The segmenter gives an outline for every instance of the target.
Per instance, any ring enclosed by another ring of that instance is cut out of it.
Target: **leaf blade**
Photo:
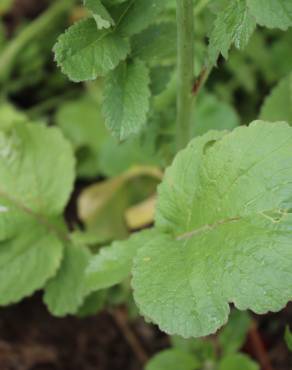
[[[94,20],[90,18],[78,22],[73,25],[63,34],[59,38],[57,43],[54,48],[55,59],[62,72],[66,74],[72,81],[77,82],[88,80],[94,80],[99,76],[103,76],[116,67],[122,59],[123,61],[129,52],[129,44],[128,40],[122,38],[115,33],[105,30],[98,30]]]
[[[103,112],[105,119],[106,125],[115,137],[121,141],[126,139],[132,135],[138,134],[146,123],[146,119],[149,108],[150,89],[149,88],[150,81],[149,72],[146,66],[143,62],[137,60],[133,64],[129,65],[125,63],[120,64],[119,67],[107,77],[104,95]]]

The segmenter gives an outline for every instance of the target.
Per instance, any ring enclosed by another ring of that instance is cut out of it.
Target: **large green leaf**
[[[282,79],[265,100],[260,113],[260,119],[274,121],[285,120],[292,125],[292,72],[288,76]]]
[[[136,61],[131,64],[121,63],[116,70],[109,74],[106,81],[104,96],[103,112],[105,117],[105,121],[107,126],[114,136],[120,140],[124,140],[131,135],[139,133],[146,122],[146,116],[149,109],[149,102],[150,94],[149,83],[150,85],[149,71],[143,62]]]
[[[265,26],[271,28],[279,28],[285,30],[292,25],[292,2],[289,0],[246,0],[249,8],[252,14],[256,20],[261,26]]]
[[[87,80],[93,80],[100,76],[104,76],[118,65],[121,60],[124,60],[129,52],[129,42],[118,35],[114,32],[107,30],[98,30],[94,19],[90,18],[78,22],[72,26],[63,34],[59,38],[57,43],[54,48],[55,56],[58,65],[67,76],[73,81],[77,82]]]
[[[41,288],[47,280],[55,274],[60,264],[63,248],[63,241],[67,238],[60,217],[67,202],[73,186],[74,174],[74,160],[71,147],[63,137],[58,129],[44,127],[39,125],[16,123],[3,131],[0,131],[0,264],[1,268],[0,291],[0,304],[4,305],[15,302]]]
[[[280,310],[289,300],[292,294],[292,256],[291,239],[292,217],[291,213],[292,201],[292,129],[285,123],[271,123],[256,121],[248,127],[241,127],[228,134],[213,131],[192,141],[188,147],[178,154],[172,165],[166,172],[164,180],[160,187],[156,218],[156,232],[138,250],[133,269],[133,283],[135,299],[142,313],[159,325],[161,329],[171,334],[178,334],[185,337],[206,335],[214,332],[228,320],[230,302],[241,310],[250,309],[257,313]]]

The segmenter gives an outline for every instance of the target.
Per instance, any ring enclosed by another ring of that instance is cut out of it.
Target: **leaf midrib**
[[[184,233],[176,237],[176,240],[181,240],[188,239],[192,237],[210,230],[212,230],[222,225],[234,222],[237,222],[243,219],[239,216],[236,217],[228,218],[217,221],[215,223],[211,224],[206,224],[198,228]]]

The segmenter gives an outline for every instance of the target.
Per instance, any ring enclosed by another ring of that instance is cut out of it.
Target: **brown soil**
[[[0,309],[0,370],[142,370],[143,367],[124,332],[110,313],[103,312],[94,317],[83,319],[71,317],[60,319],[52,317],[41,302],[41,296],[37,295],[16,305]],[[257,318],[258,334],[266,356],[272,365],[271,370],[292,370],[292,356],[287,349],[283,340],[283,331],[286,324],[292,321],[292,305],[289,305],[285,310],[278,314],[267,315]],[[128,325],[144,349],[148,356],[168,346],[169,339],[154,327],[146,324],[141,320],[137,320],[136,322]],[[253,357],[260,360],[261,355],[260,350],[250,333],[244,349]],[[270,368],[262,366],[262,370],[267,370]]]
[[[0,310],[0,370],[7,370],[134,370],[140,370],[141,368],[138,362],[110,314],[102,313],[95,317],[84,319],[71,318],[60,319],[52,317],[41,303],[40,297],[36,296],[12,307]]]

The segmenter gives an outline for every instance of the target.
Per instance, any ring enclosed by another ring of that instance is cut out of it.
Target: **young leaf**
[[[83,304],[78,311],[77,316],[83,318],[89,316],[94,316],[98,313],[104,308],[106,304],[106,300],[108,296],[108,290],[102,290],[93,293],[88,296],[85,300]]]
[[[169,0],[163,0],[165,1],[157,0],[130,0],[126,6],[126,8],[123,16],[122,16],[118,25],[118,32],[124,35],[129,36],[136,34],[148,27],[162,11],[166,7]]]
[[[258,370],[260,369],[259,365],[252,360],[247,356],[242,354],[236,353],[238,354],[233,354],[225,357],[221,360],[219,365],[218,370],[235,370],[233,369],[240,370]]]
[[[109,28],[115,25],[115,23],[111,16],[105,7],[100,0],[84,0],[84,4],[93,14],[93,16],[96,22],[98,29]]]
[[[113,177],[123,173],[134,167],[141,166],[160,166],[159,158],[156,154],[155,138],[148,130],[144,130],[138,137],[133,137],[124,142],[117,143],[115,138],[111,137],[105,141],[100,153],[100,157],[99,159],[101,172],[109,177]]]
[[[73,81],[77,82],[96,79],[99,76],[103,76],[116,67],[122,59],[123,61],[129,52],[129,42],[113,32],[106,30],[98,30],[94,19],[90,18],[78,22],[72,26],[63,34],[59,38],[57,43],[54,48],[55,56],[58,65],[67,76]]]
[[[176,58],[176,45],[177,33],[176,24],[173,22],[163,22],[165,23],[156,24],[152,25],[144,31],[133,37],[132,42],[132,55],[147,62],[155,63],[167,60],[166,61],[170,60],[175,62]]]
[[[84,280],[83,278],[85,271],[90,259],[90,253],[85,247],[68,243],[65,247],[63,260],[62,261],[61,267],[56,276],[46,285],[45,290],[44,301],[47,305],[50,311],[56,316],[62,316],[76,313],[88,292],[84,285]]]
[[[239,351],[244,344],[251,322],[251,320],[247,312],[242,312],[234,309],[231,313],[229,320],[226,326],[223,328],[218,337],[219,342],[224,354],[230,354]]]
[[[251,13],[255,18],[258,24],[271,28],[279,28],[286,31],[288,27],[292,26],[292,2],[288,0],[246,0]]]
[[[41,288],[48,279],[55,275],[61,261],[63,249],[63,228],[60,217],[67,202],[73,186],[74,174],[74,160],[71,147],[63,137],[59,130],[21,122],[13,125],[0,132],[0,240],[1,247],[0,262],[1,267],[0,280],[0,304],[3,305],[15,302]]]
[[[178,154],[172,165],[167,171],[159,191],[156,219],[156,234],[147,240],[138,250],[133,269],[133,283],[135,300],[144,315],[160,325],[161,329],[171,334],[178,334],[185,337],[207,335],[214,332],[227,321],[231,301],[240,310],[250,309],[257,313],[280,310],[292,296],[292,254],[290,233],[292,222],[291,210],[292,204],[292,129],[285,123],[271,123],[256,121],[248,127],[241,127],[228,134],[213,131],[192,141],[189,146]]]
[[[147,364],[145,370],[193,370],[200,369],[200,364],[194,356],[189,353],[182,351],[178,349],[169,349],[162,351],[157,354],[152,358],[150,360]]]
[[[179,336],[172,336],[171,339],[172,346],[181,350],[185,352],[192,353],[200,362],[202,364],[213,362],[213,364],[216,360],[216,353],[213,342],[209,340],[203,340],[200,338],[185,339]]]
[[[285,120],[292,125],[292,72],[287,77],[283,78],[279,83],[272,91],[270,95],[266,98],[264,103],[261,109],[260,115],[260,119],[268,119],[274,121]]]
[[[120,140],[123,140],[134,134],[139,133],[145,124],[147,113],[149,109],[149,102],[150,94],[149,83],[150,85],[149,71],[143,62],[137,60],[131,64],[122,63],[112,72],[107,76],[104,94],[103,112],[107,126],[114,136]]]
[[[120,283],[128,277],[129,278],[132,267],[133,259],[137,251],[137,249],[141,244],[143,245],[144,240],[152,236],[152,230],[148,230],[140,233],[134,234],[127,240],[115,242],[110,246],[102,248],[97,255],[92,258],[86,271],[85,280],[86,287],[90,291],[94,291],[111,287]]]
[[[68,101],[61,105],[57,111],[55,118],[55,122],[62,130],[64,134],[70,141],[74,147],[77,159],[77,174],[82,177],[93,177],[100,173],[100,153],[106,139],[110,138],[108,131],[105,127],[100,108],[94,99],[90,99],[89,96],[78,99]]]
[[[219,130],[229,130],[239,126],[240,123],[238,114],[232,106],[225,102],[219,100],[215,95],[207,94],[203,94],[199,96],[198,101],[195,108],[194,115],[194,119],[195,125],[193,125],[193,136],[198,136],[204,134],[210,130],[214,129]]]
[[[0,105],[0,115],[1,119],[0,124],[0,129],[2,130],[10,127],[15,123],[20,122],[24,123],[28,121],[28,119],[25,114],[9,103],[7,102],[2,102]]]
[[[254,31],[256,26],[256,23],[250,12],[245,0],[235,0],[228,2],[227,7],[218,13],[212,32],[210,36],[209,49],[209,59],[211,64],[216,64],[220,52],[226,60],[230,49],[233,43],[237,49],[243,49],[247,44],[250,37]]]
[[[287,346],[290,351],[292,351],[292,333],[288,325],[287,325],[285,329],[285,333],[284,338]]]

